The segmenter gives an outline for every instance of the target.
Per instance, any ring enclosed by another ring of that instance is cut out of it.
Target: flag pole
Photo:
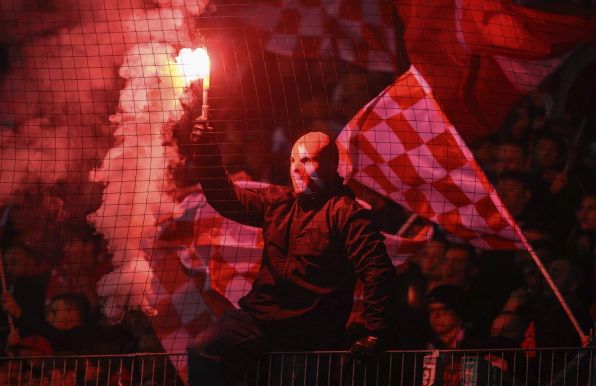
[[[523,244],[526,249],[530,254],[534,262],[550,287],[551,288],[580,338],[582,347],[586,347],[590,341],[590,337],[583,331],[565,299],[555,284],[551,276],[538,256],[534,249],[528,241],[516,222],[514,222],[515,232],[520,237]]]
[[[573,152],[577,152],[581,138],[583,135],[585,128],[587,124],[587,117],[584,117],[576,134],[573,141],[569,147],[568,152],[568,157],[563,170],[563,173],[567,175],[572,167],[576,160],[577,154],[570,154]]]
[[[399,229],[396,236],[400,237],[404,235],[415,221],[418,219],[418,216],[414,211],[402,225]]]

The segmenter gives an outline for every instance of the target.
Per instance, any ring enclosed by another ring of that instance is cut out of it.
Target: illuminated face
[[[460,326],[460,319],[458,315],[452,310],[443,304],[441,303],[432,303],[428,305],[429,318],[430,326],[435,334],[440,335],[447,333]]]
[[[471,258],[470,254],[466,249],[460,248],[450,248],[445,253],[445,261],[444,268],[446,273],[445,282],[452,285],[463,287],[467,284],[469,274],[471,266]]]
[[[416,253],[414,259],[424,275],[431,280],[438,280],[443,278],[443,268],[441,263],[443,260],[446,246],[444,242],[437,240],[430,240],[424,247]]]
[[[82,325],[82,317],[76,305],[70,303],[62,299],[58,299],[51,302],[46,309],[46,321],[57,329],[63,331],[71,329]]]
[[[337,169],[337,161],[332,155],[330,150],[331,138],[325,134],[320,132],[313,132],[305,135],[297,140],[292,149],[290,160],[290,175],[293,187],[296,194],[307,194],[316,192],[325,188],[335,174]]]
[[[499,174],[505,171],[523,171],[525,168],[525,156],[524,152],[522,148],[516,145],[510,144],[502,144],[497,148],[496,153],[495,172]]]
[[[503,179],[497,183],[496,187],[495,187],[503,203],[514,217],[520,215],[523,211],[530,197],[530,193],[523,184],[522,182],[511,179]]]

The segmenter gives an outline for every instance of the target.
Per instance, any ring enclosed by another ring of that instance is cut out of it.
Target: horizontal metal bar
[[[345,351],[323,351],[269,352],[257,357],[248,357],[241,373],[230,372],[230,376],[242,380],[237,384],[263,386],[308,385],[376,385],[380,386],[437,384],[450,385],[533,385],[574,386],[594,384],[596,360],[593,347],[582,348],[570,347],[553,349],[455,350],[424,350],[388,351],[373,360],[363,362],[354,359]],[[97,386],[120,384],[162,386],[178,385],[184,382],[186,369],[175,366],[186,361],[185,352],[173,353],[137,353],[118,355],[80,355],[21,357],[0,357],[0,386],[36,384],[91,384]]]

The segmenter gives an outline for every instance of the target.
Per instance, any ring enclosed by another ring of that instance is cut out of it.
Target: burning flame
[[[203,48],[198,48],[194,50],[188,48],[184,48],[180,50],[178,57],[176,57],[176,62],[179,66],[182,74],[187,85],[198,79],[203,79],[203,88],[208,90],[209,86],[210,60],[206,50]]]

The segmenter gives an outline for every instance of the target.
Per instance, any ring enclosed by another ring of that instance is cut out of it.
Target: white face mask
[[[300,194],[304,193],[307,194],[313,193],[325,187],[324,181],[319,177],[318,173],[319,163],[318,159],[314,159],[312,154],[311,156],[304,145],[298,145],[296,151],[292,151],[290,174],[295,193]]]
[[[317,132],[307,134],[296,141],[292,150],[290,162],[290,175],[293,187],[296,194],[310,194],[323,189],[326,187],[326,175],[330,173],[328,169],[332,169],[331,165],[326,165],[330,161],[321,158],[321,153],[324,148],[330,144],[331,139],[325,134]]]

